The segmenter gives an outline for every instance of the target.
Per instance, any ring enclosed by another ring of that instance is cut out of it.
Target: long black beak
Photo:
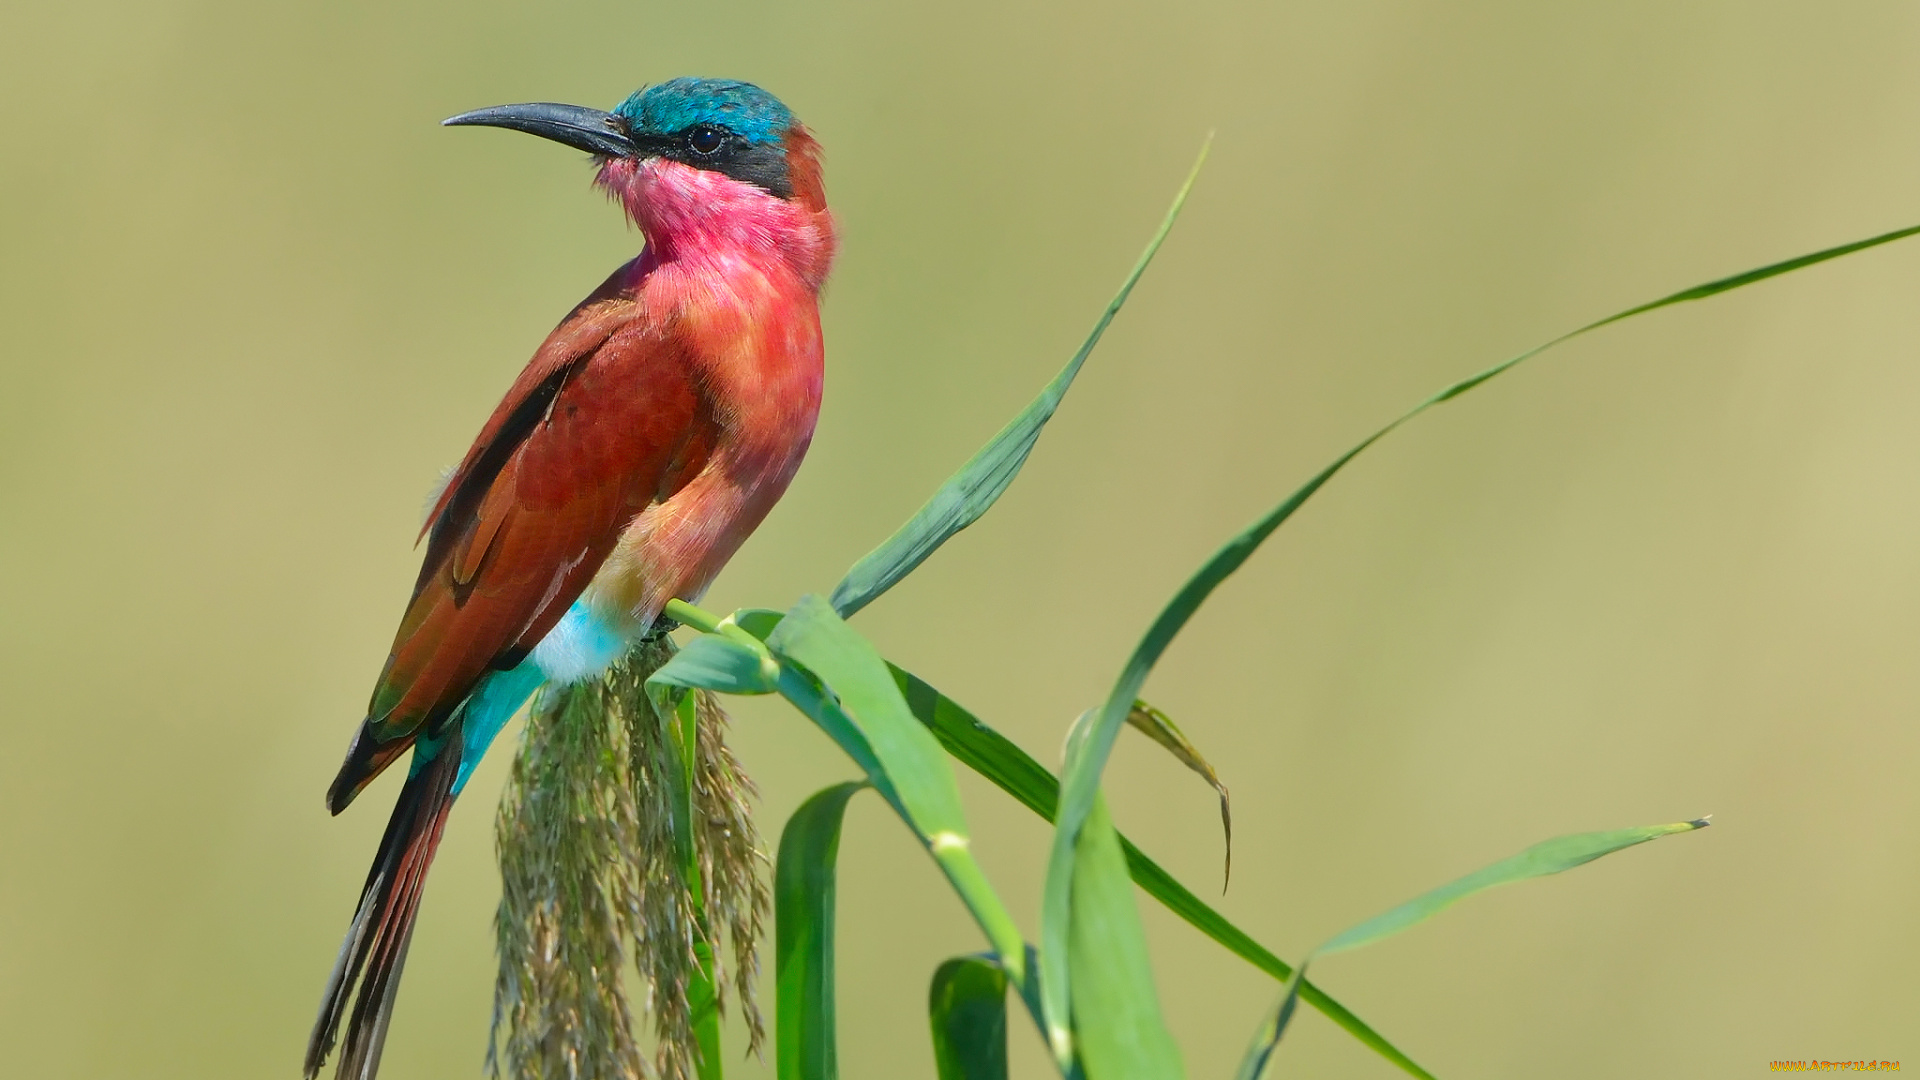
[[[640,155],[638,149],[628,135],[626,120],[613,114],[579,106],[551,103],[527,103],[491,107],[461,114],[442,121],[444,126],[495,126],[529,133],[593,154],[611,157],[631,157]]]

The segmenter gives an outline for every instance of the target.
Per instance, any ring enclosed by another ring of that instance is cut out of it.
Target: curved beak
[[[443,126],[495,126],[529,133],[593,154],[611,157],[635,157],[640,152],[628,135],[626,121],[617,115],[586,107],[552,103],[527,103],[490,107],[461,114],[442,121]]]

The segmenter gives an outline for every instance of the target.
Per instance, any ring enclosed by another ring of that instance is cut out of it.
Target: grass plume
[[[720,968],[721,938],[732,948],[732,990],[744,1013],[751,1051],[758,1053],[765,1033],[753,994],[758,945],[769,902],[751,810],[754,788],[725,743],[726,716],[711,694],[697,693],[690,711],[693,752],[686,754],[672,701],[656,704],[646,692],[645,679],[674,652],[671,640],[660,633],[640,642],[601,679],[546,689],[535,699],[500,808],[496,830],[503,891],[496,922],[499,958],[490,1069],[515,1080],[688,1080],[699,1065],[699,1001],[710,999],[723,1009],[727,979]],[[636,1033],[629,987],[652,1019],[654,1050],[650,1064]],[[700,954],[714,956],[711,989]]]

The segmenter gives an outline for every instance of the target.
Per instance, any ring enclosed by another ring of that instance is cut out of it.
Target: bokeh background
[[[1359,436],[1446,381],[1598,315],[1731,271],[1920,220],[1920,8],[1901,2],[1214,2],[1075,5],[77,2],[0,9],[0,688],[0,1074],[21,1077],[290,1077],[395,785],[391,776],[338,821],[320,805],[412,581],[420,503],[555,318],[638,246],[575,153],[514,134],[437,129],[456,110],[533,98],[610,106],[638,84],[688,72],[751,78],[783,95],[823,138],[845,247],[828,301],[829,395],[811,458],[786,500],[709,596],[713,606],[778,605],[831,585],[1064,362],[1144,241],[1208,129],[1219,139],[1188,213],[1003,504],[856,623],[883,648],[1051,763],[1069,719],[1101,695],[1151,613],[1214,546]],[[1235,879],[1221,909],[1289,958],[1355,920],[1550,834],[1716,815],[1715,828],[1475,901],[1394,942],[1325,963],[1322,983],[1440,1077],[1753,1076],[1775,1058],[1920,1058],[1920,370],[1920,240],[1596,334],[1421,420],[1343,474],[1202,611],[1148,688],[1221,767],[1237,801]],[[842,1066],[851,1079],[932,1076],[922,1001],[933,964],[981,942],[897,821],[857,803],[842,850]],[[477,1076],[489,1018],[496,756],[452,822],[409,964],[384,1076]],[[1143,908],[1168,1015],[1195,1077],[1226,1077],[1277,987],[1148,903]],[[1221,848],[1212,796],[1153,746],[1128,735],[1109,779],[1119,824],[1204,896],[1217,893]],[[740,708],[736,741],[762,787],[768,837],[804,795],[852,771],[819,733],[775,703]],[[963,782],[983,861],[1032,933],[1047,834],[1038,821],[969,776]],[[1315,1014],[1283,1046],[1283,1076],[1397,1075]],[[1022,1076],[1046,1075],[1025,1025],[1012,1038]]]

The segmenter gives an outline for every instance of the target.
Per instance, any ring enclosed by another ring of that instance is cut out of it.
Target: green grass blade
[[[697,721],[696,702],[693,693],[683,693],[670,709],[660,714],[667,723],[667,734],[678,755],[678,769],[662,770],[670,788],[674,808],[673,837],[681,862],[681,872],[692,894],[696,913],[703,916],[699,899],[705,893],[694,836],[695,803],[694,789],[698,772]]]
[[[948,753],[1046,820],[1053,821],[1059,791],[1058,779],[1023,750],[920,678],[890,663],[891,674],[916,719],[929,728]],[[1214,910],[1121,835],[1120,840],[1133,881],[1181,919],[1235,955],[1284,983],[1295,970]],[[782,692],[825,728],[870,776],[885,777],[857,728],[830,706],[816,683],[798,670],[782,669]],[[1417,1080],[1437,1079],[1340,1003],[1308,981],[1299,996],[1356,1039]],[[764,641],[785,614],[764,609],[743,610],[724,619],[681,601],[672,601],[666,613],[689,626],[711,632],[731,622]],[[1035,949],[1025,948],[1027,977],[1019,988],[1036,1025],[1044,1027]],[[898,803],[889,793],[882,793],[898,811]]]
[[[688,1016],[695,1043],[695,1069],[698,1080],[723,1080],[724,1072],[721,1045],[721,1020],[711,931],[702,900],[707,889],[694,838],[694,784],[698,772],[697,719],[695,694],[682,691],[676,702],[665,696],[654,696],[656,713],[665,724],[667,736],[677,752],[677,767],[662,770],[671,794],[673,840],[679,856],[681,879],[687,884],[693,917],[700,928],[693,945],[696,960],[687,983]],[[649,689],[659,684],[650,676]]]
[[[1682,303],[1705,299],[1804,268],[1919,234],[1920,224],[1823,249],[1702,283],[1626,309],[1584,325],[1453,384],[1424,401],[1379,431],[1346,455],[1333,469],[1396,427],[1432,406],[1453,399],[1545,351],[1589,332],[1639,315]]]
[[[934,493],[906,524],[852,567],[832,592],[832,605],[844,618],[852,615],[896,584],[954,535],[978,520],[1011,484],[1084,363],[1124,303],[1171,230],[1207,156],[1210,136],[1159,228],[1077,352],[1040,394]]]
[[[890,778],[856,723],[834,701],[830,692],[808,673],[792,665],[783,664],[778,686],[779,692],[834,740],[863,772],[878,794],[904,818],[906,812]]]
[[[890,800],[923,842],[986,935],[1014,982],[1023,982],[1024,940],[973,857],[955,776],[936,738],[913,716],[883,658],[820,597],[805,596],[771,632],[766,645],[783,660],[782,668],[794,663],[822,682],[839,704],[830,710],[843,715],[864,736],[877,768],[891,788]],[[832,704],[818,698],[793,699],[805,710]]]
[[[1285,982],[1300,973],[1211,908],[1122,836],[1130,874],[1140,887],[1176,915],[1220,945],[1278,981]],[[1311,982],[1303,982],[1298,996],[1355,1039],[1409,1075],[1424,1080],[1436,1080],[1433,1076],[1335,999]]]
[[[1220,548],[1182,587],[1158,615],[1122,669],[1088,730],[1085,753],[1064,778],[1041,920],[1040,953],[1051,1015],[1063,1014],[1072,993],[1066,977],[1065,950],[1070,919],[1071,865],[1074,840],[1091,808],[1105,764],[1119,730],[1153,667],[1177,634],[1216,587],[1240,567],[1270,535],[1349,462],[1393,430],[1433,406],[1456,398],[1552,347],[1596,329],[1675,304],[1707,298],[1780,275],[1920,233],[1920,226],[1912,226],[1763,266],[1688,288],[1599,319],[1453,384],[1410,409],[1339,456],[1274,509]]]
[[[915,716],[930,728],[949,753],[1049,822],[1053,820],[1060,785],[1052,773],[1012,742],[920,678],[898,666],[890,665],[895,679]],[[1279,981],[1285,982],[1295,970],[1206,904],[1123,836],[1119,837],[1133,881],[1181,919],[1235,955]],[[1432,1075],[1329,995],[1307,982],[1300,993],[1303,1000],[1401,1070],[1420,1080],[1436,1080]]]
[[[1008,1063],[1006,998],[1008,983],[1005,973],[994,960],[977,957],[957,957],[940,964],[932,979],[929,996],[929,1016],[938,1080],[1008,1080]]]
[[[1030,943],[1025,949],[1025,969],[1028,975],[1024,986],[1016,988],[1020,996],[1021,1002],[1036,1030],[1044,1039],[1046,1029],[1037,956],[1037,951]],[[1087,1080],[1077,1060],[1072,1067],[1062,1073],[1062,1080]]]
[[[837,1080],[834,961],[836,862],[846,802],[865,785],[850,781],[827,788],[810,797],[785,824],[779,844],[775,870],[776,1075],[781,1080]]]
[[[947,752],[978,773],[986,777],[1044,819],[1052,821],[1057,803],[1058,782],[1055,776],[1030,755],[916,675],[890,663],[890,671],[915,717],[932,731]]]
[[[771,609],[755,608],[737,609],[722,622],[731,623],[763,643],[770,635],[772,630],[784,617],[784,612]]]
[[[1550,839],[1426,893],[1340,933],[1319,947],[1301,965],[1301,974],[1313,962],[1325,956],[1366,946],[1409,929],[1468,897],[1497,886],[1559,873],[1621,850],[1665,836],[1707,828],[1709,817],[1686,822],[1570,835]],[[1302,979],[1293,979],[1248,1059],[1264,1063],[1286,1030]]]
[[[1691,287],[1615,314],[1592,324],[1582,330],[1592,329],[1649,311],[1679,303],[1707,298],[1763,280],[1911,236],[1920,234],[1920,224],[1895,230],[1794,257]]]
[[[1132,886],[1119,838],[1099,798],[1079,835],[1073,874],[1071,938],[1068,953],[1073,983],[1072,1045],[1089,1080],[1179,1080],[1185,1076],[1180,1054],[1162,1018]]]
[[[764,652],[759,652],[735,639],[717,634],[703,634],[692,639],[648,679],[649,686],[663,685],[690,688],[703,688],[725,693],[747,695],[772,693],[777,687],[778,668]]]
[[[1604,856],[1664,836],[1698,830],[1709,825],[1709,819],[1703,818],[1687,822],[1564,836],[1538,843],[1518,854],[1439,887],[1349,929],[1322,945],[1314,955],[1321,957],[1365,946],[1408,929],[1467,897],[1496,886],[1563,872]]]
[[[724,1080],[720,1017],[715,979],[715,963],[712,943],[707,940],[695,941],[696,966],[688,985],[688,1003],[691,1022],[696,1035],[698,1055],[695,1065],[697,1080]]]
[[[1304,962],[1286,982],[1281,998],[1256,1030],[1254,1038],[1235,1075],[1235,1080],[1260,1080],[1265,1074],[1279,1040],[1290,1021],[1298,1003],[1308,964]]]
[[[903,800],[911,823],[927,838],[946,830],[965,831],[959,791],[935,739],[912,718],[884,664],[868,643],[815,595],[803,598],[769,636],[768,646],[784,660],[795,661],[829,687],[863,734]]]
[[[1042,899],[1039,951],[1048,1043],[1057,1063],[1064,1071],[1076,1057],[1075,1022],[1089,1010],[1075,1006],[1073,942],[1084,937],[1073,925],[1082,906],[1074,896],[1079,887],[1080,835],[1099,802],[1100,776],[1120,726],[1108,722],[1111,700],[1100,711],[1081,715],[1070,732]],[[1117,720],[1123,722],[1135,696],[1130,692]],[[1144,669],[1133,688],[1144,682]]]

